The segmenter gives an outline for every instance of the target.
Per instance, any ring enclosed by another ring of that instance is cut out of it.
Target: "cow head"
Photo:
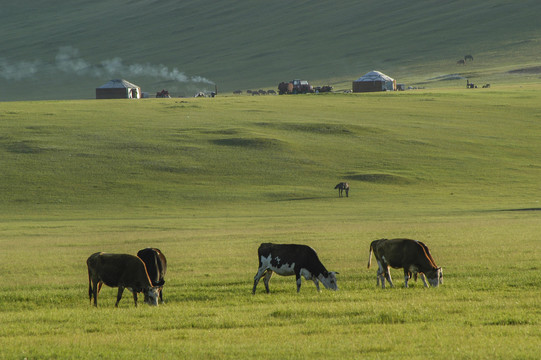
[[[317,277],[325,287],[327,289],[333,290],[337,290],[338,289],[336,275],[340,273],[336,272],[330,271],[332,272],[325,272],[325,274],[321,274]]]
[[[427,279],[431,286],[436,287],[443,283],[443,275],[442,268],[440,267],[438,268],[433,270],[425,274]]]
[[[145,303],[146,303],[153,306],[157,306],[158,304],[158,300],[159,294],[161,287],[159,286],[153,286],[155,287],[150,287],[145,290],[144,293],[144,299]]]

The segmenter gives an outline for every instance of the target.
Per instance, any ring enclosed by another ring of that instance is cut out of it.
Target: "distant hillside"
[[[125,0],[105,1],[58,0],[53,2],[35,0],[22,6],[16,2],[3,2],[0,14],[0,100],[95,98],[94,89],[113,78],[125,78],[151,93],[166,88],[176,95],[191,95],[197,90],[214,89],[215,82],[221,91],[256,88],[275,87],[278,82],[294,78],[306,78],[319,85],[329,83],[345,87],[354,79],[373,69],[380,70],[404,82],[437,86],[441,79],[468,77],[491,81],[539,81],[540,73],[541,28],[538,24],[541,4],[538,0],[439,0],[423,0],[408,2],[395,0],[293,1],[288,0],[266,1]],[[455,63],[467,54],[472,54],[475,60],[464,67]],[[460,74],[456,77],[446,77],[450,74]]]

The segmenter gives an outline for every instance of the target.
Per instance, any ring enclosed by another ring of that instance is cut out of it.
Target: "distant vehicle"
[[[309,83],[308,81],[304,80],[299,80],[297,79],[287,83],[283,82],[278,85],[279,94],[300,94],[313,93],[314,91],[313,87]]]

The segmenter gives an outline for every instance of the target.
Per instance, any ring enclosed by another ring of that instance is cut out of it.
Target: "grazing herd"
[[[144,302],[157,307],[159,300],[163,303],[162,293],[167,264],[164,254],[157,248],[147,248],[139,251],[136,256],[128,254],[115,254],[99,252],[92,254],[87,260],[89,283],[89,299],[97,308],[97,298],[103,284],[118,288],[116,308],[120,302],[124,289],[129,289],[133,295],[135,306],[137,306],[138,293],[144,293]],[[263,276],[266,293],[270,293],[269,282],[274,272],[282,276],[296,275],[297,292],[300,292],[302,278],[313,281],[318,292],[320,291],[319,282],[328,290],[338,290],[336,274],[339,272],[328,271],[321,262],[315,250],[307,245],[262,243],[258,249],[259,268],[254,278],[252,294],[255,294],[259,281]],[[428,287],[425,276],[431,286],[436,287],[443,282],[442,268],[436,265],[427,246],[419,240],[402,239],[379,239],[370,243],[368,265],[370,269],[372,254],[374,254],[378,264],[377,277],[377,284],[385,288],[385,280],[393,287],[389,268],[403,268],[406,289],[412,276],[416,280],[419,273],[426,287]]]

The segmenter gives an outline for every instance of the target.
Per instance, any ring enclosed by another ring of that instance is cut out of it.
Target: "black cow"
[[[315,284],[318,291],[320,291],[318,280],[322,282],[326,289],[338,290],[336,279],[337,272],[328,272],[319,259],[314,249],[306,245],[262,243],[258,249],[259,268],[257,273],[254,278],[254,284],[252,293],[255,294],[257,285],[261,277],[265,274],[264,282],[267,294],[269,291],[269,282],[273,272],[283,276],[296,275],[297,291],[300,292],[301,282],[301,275],[307,280],[312,280]]]
[[[100,252],[92,254],[87,260],[89,280],[89,298],[91,302],[94,296],[94,306],[97,306],[97,298],[103,284],[112,287],[118,287],[117,300],[115,306],[116,308],[121,299],[124,289],[128,288],[133,294],[135,305],[137,307],[137,293],[142,292],[145,294],[145,302],[150,305],[158,305],[158,301],[159,287],[164,284],[153,285],[148,275],[144,262],[139,258],[135,256],[127,254],[111,254]]]
[[[165,282],[164,278],[166,273],[167,267],[167,262],[165,257],[163,253],[159,249],[155,248],[146,248],[138,251],[137,256],[145,263],[146,267],[149,277],[152,282],[153,286],[158,286],[158,284],[162,284],[159,290],[159,299],[163,304],[163,285]]]
[[[334,189],[338,189],[339,193],[339,197],[342,197],[343,195],[344,190],[348,198],[349,188],[350,190],[349,183],[345,182],[339,182],[334,188]]]
[[[425,275],[431,285],[435,287],[443,283],[443,275],[441,267],[437,267],[434,260],[431,255],[428,248],[424,243],[415,240],[399,238],[401,239],[382,239],[373,241],[370,246],[368,266],[370,269],[372,254],[373,252],[378,263],[378,270],[377,275],[381,282],[382,288],[385,288],[385,279],[387,279],[392,288],[394,286],[391,277],[388,267],[397,268],[404,268],[405,287],[408,287],[408,281],[414,274],[415,278],[419,272],[425,286],[428,287],[423,274]]]

